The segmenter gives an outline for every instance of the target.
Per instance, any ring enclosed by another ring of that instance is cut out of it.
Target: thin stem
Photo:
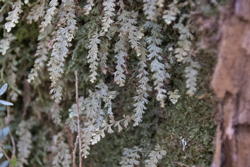
[[[76,97],[75,95],[76,100],[77,114],[78,114],[77,119],[78,133],[79,149],[79,167],[82,167],[82,156],[81,152],[82,144],[81,138],[82,139],[81,135],[80,120],[80,113],[79,102],[78,87],[78,74],[76,70],[75,72],[75,85]]]
[[[2,144],[0,147],[0,151],[4,154],[7,160],[10,161],[11,159],[7,154],[3,148],[2,149]]]
[[[11,132],[9,134],[10,136],[13,149],[12,150],[12,158],[16,156],[16,147],[14,138]]]
[[[79,136],[77,136],[76,139],[74,146],[73,153],[72,151],[73,157],[73,165],[72,163],[73,166],[71,167],[76,167],[76,155],[77,147],[79,139]],[[81,156],[81,155],[80,154],[80,156]]]
[[[10,133],[9,131],[10,140],[11,138],[12,148],[12,157],[11,155],[12,158],[16,156],[16,146],[14,138],[11,131]],[[10,120],[10,118],[11,116],[9,107],[7,107],[7,110],[6,123],[8,126],[10,123],[11,118]]]

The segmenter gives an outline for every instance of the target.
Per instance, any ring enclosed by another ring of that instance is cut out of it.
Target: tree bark
[[[222,36],[219,48],[218,62],[213,77],[212,86],[219,100],[217,117],[216,146],[212,167],[250,167],[250,0],[234,0],[223,20],[220,28],[222,33]]]

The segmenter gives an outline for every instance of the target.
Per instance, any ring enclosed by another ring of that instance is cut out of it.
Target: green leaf
[[[17,164],[17,159],[18,158],[14,157],[10,160],[10,166],[15,167]]]

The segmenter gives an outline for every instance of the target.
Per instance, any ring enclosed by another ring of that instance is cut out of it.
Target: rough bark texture
[[[222,37],[219,49],[218,63],[213,77],[212,86],[219,100],[216,141],[216,149],[213,162],[212,167],[250,167],[250,0],[235,0],[232,4],[230,11],[224,19],[221,27]]]

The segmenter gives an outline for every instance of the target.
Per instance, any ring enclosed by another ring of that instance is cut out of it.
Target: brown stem
[[[77,147],[79,139],[77,138],[79,138],[77,135],[76,140],[74,146],[73,153],[72,151],[73,158],[73,162],[72,167],[76,167],[76,155]],[[81,155],[80,154],[80,156],[81,156]]]
[[[9,162],[11,159],[7,154],[3,148],[2,149],[2,144],[0,147],[0,150],[4,155]]]
[[[80,122],[80,113],[79,102],[78,87],[78,74],[76,70],[75,72],[75,88],[76,94],[75,99],[76,99],[77,115],[78,113],[77,118],[78,134],[79,151],[79,167],[82,167],[82,157],[81,153],[82,143],[81,139],[82,139],[81,135]]]

